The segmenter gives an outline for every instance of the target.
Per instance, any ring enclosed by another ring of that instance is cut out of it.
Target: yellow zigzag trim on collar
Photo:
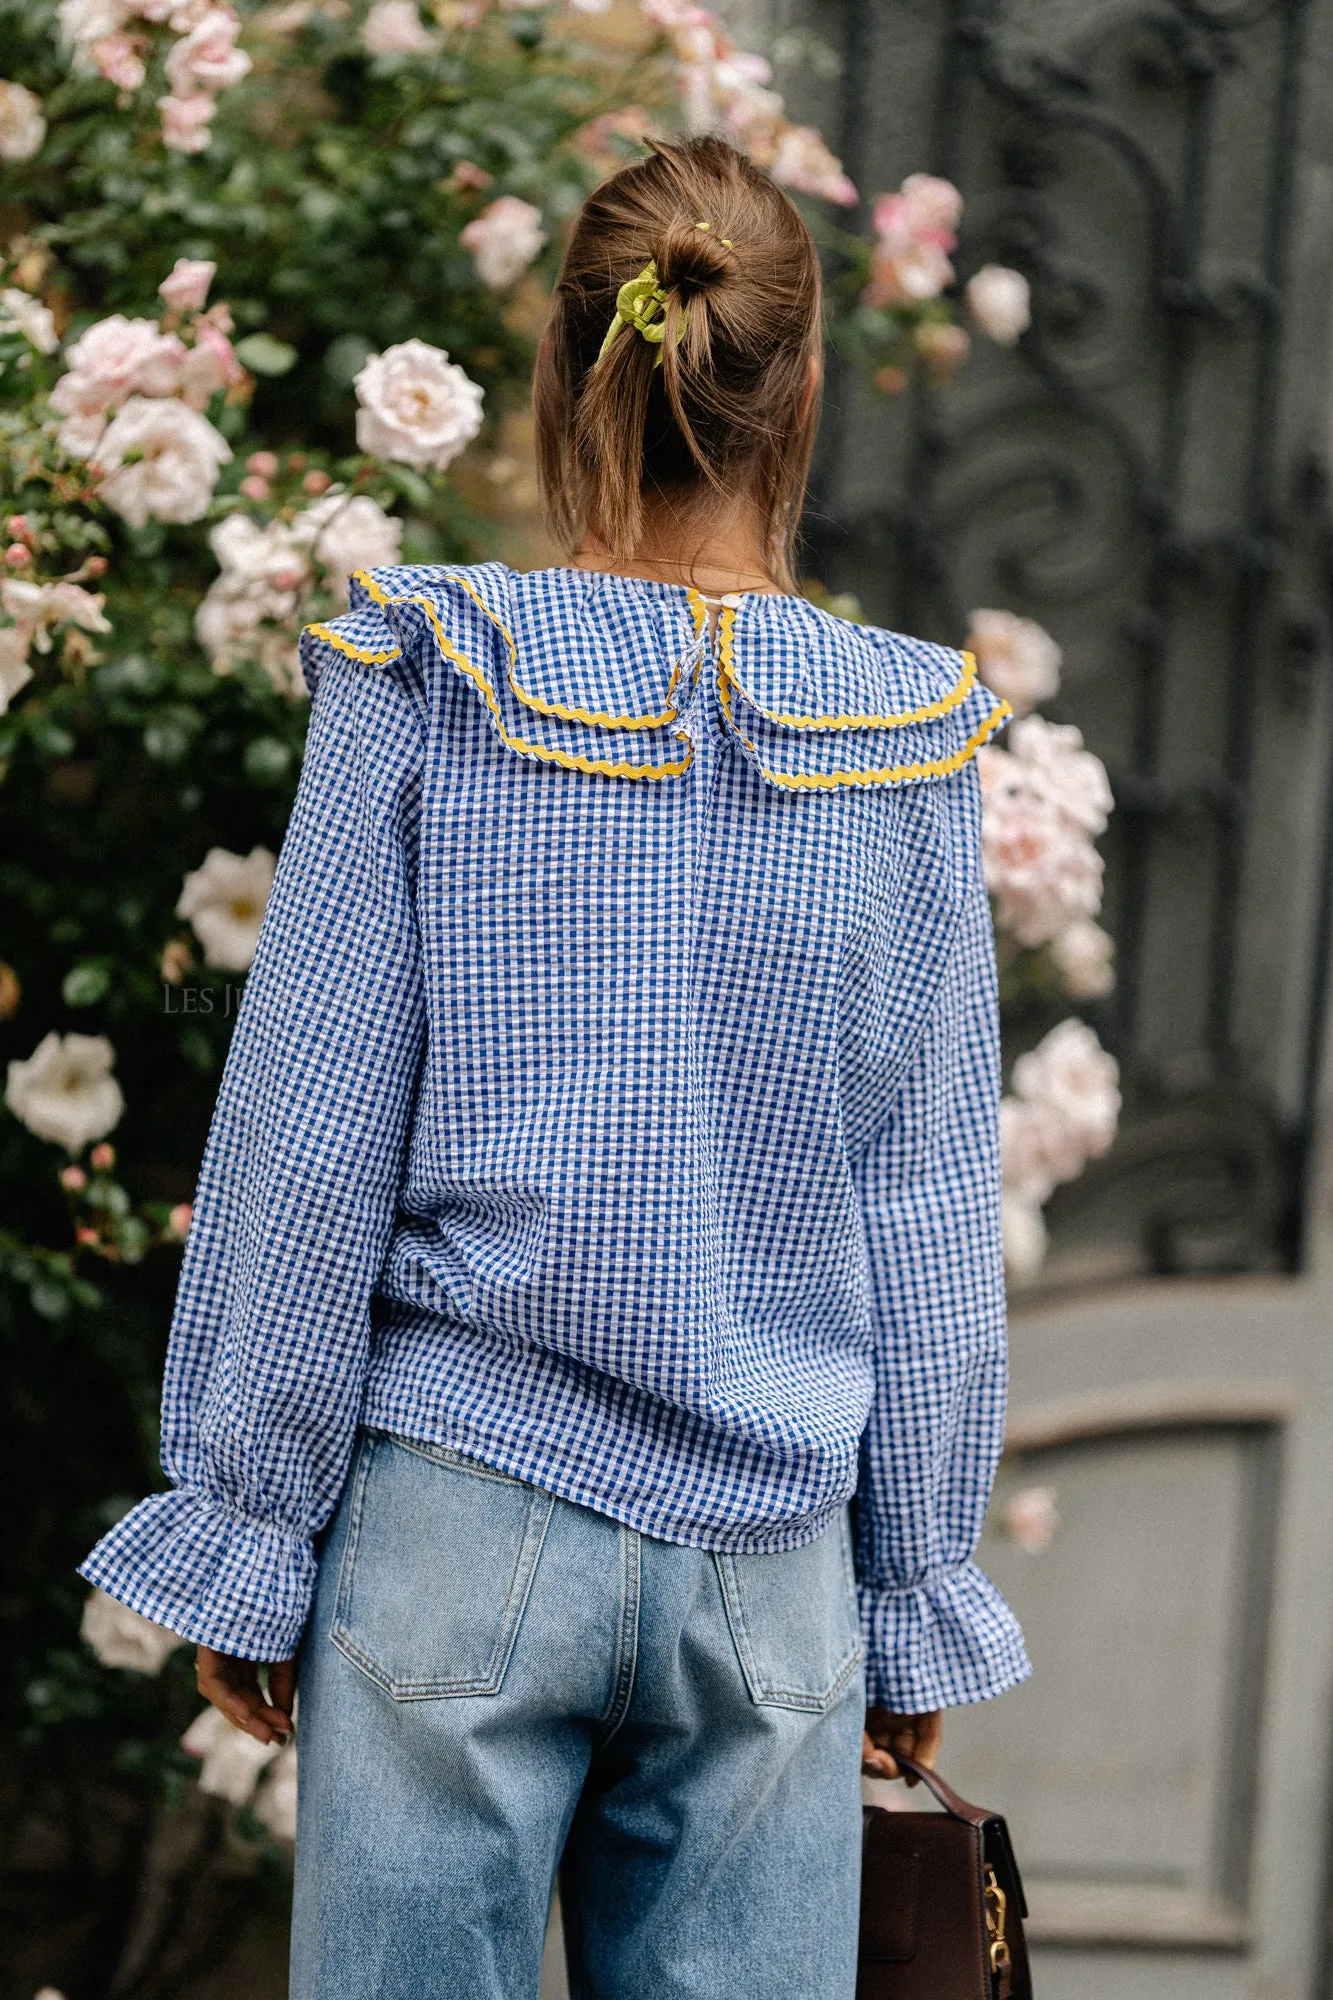
[[[401,649],[395,646],[387,650],[375,650],[358,646],[335,631],[331,626],[319,622],[304,628],[340,652],[364,664],[380,665],[400,656]]]
[[[963,767],[992,734],[1014,713],[1007,701],[997,700],[997,706],[960,749],[942,758],[868,770],[805,774],[783,774],[764,765],[754,744],[738,729],[732,710],[730,690],[733,686],[746,695],[733,669],[734,631],[734,611],[728,608],[722,612],[719,624],[718,675],[718,695],[726,720],[743,745],[752,753],[763,775],[779,787],[792,790],[827,789],[901,783],[929,777],[950,775]],[[952,696],[943,698],[947,705],[941,713],[958,704]],[[921,711],[922,719],[934,719],[935,704],[930,714]]]
[[[609,729],[632,730],[664,727],[678,719],[679,712],[672,700],[680,674],[680,662],[673,668],[668,685],[666,710],[660,715],[636,716],[618,716],[546,700],[525,689],[517,678],[517,646],[511,631],[489,607],[465,577],[450,573],[448,579],[461,587],[500,631],[505,641],[509,657],[507,678],[512,692],[520,703],[534,711],[551,717]],[[690,607],[695,623],[696,638],[707,613],[699,593],[689,590]]]
[[[447,638],[434,604],[426,596],[410,593],[389,597],[367,572],[356,572],[356,579],[365,586],[373,601],[380,606],[409,603],[422,607],[432,626],[440,650],[470,678],[486,702],[502,741],[513,751],[570,769],[616,777],[658,779],[682,774],[694,759],[692,746],[681,761],[658,766],[635,765],[622,761],[588,758],[526,741],[506,731],[494,690],[478,667]]]
[[[942,718],[965,700],[975,685],[978,671],[975,656],[969,652],[962,652],[963,668],[956,683],[943,696],[909,711],[885,715],[861,715],[826,717],[806,716],[768,710],[751,695],[734,671],[731,676],[735,686],[749,705],[771,722],[794,728],[824,731],[858,728],[895,728]]]

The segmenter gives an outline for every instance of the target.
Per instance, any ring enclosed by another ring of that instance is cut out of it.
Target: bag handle
[[[951,1816],[976,1828],[982,1828],[995,1819],[994,1813],[967,1801],[932,1769],[897,1751],[890,1751],[901,1770],[909,1773],[925,1785],[937,1801]]]

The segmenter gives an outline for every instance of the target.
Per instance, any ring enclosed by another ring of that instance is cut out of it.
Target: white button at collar
[[[742,602],[742,595],[735,593],[729,593],[722,596],[719,601],[723,607],[734,609],[739,608]]]

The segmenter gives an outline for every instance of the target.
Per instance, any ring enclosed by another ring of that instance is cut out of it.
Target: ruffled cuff
[[[867,1703],[901,1714],[914,1714],[981,1701],[999,1695],[1027,1678],[1031,1670],[1018,1621],[999,1592],[975,1564],[969,1563],[924,1585],[905,1588],[860,1584],[858,1596],[866,1645]]]
[[[273,1524],[245,1519],[188,1490],[178,1489],[149,1497],[131,1510],[93,1549],[77,1573],[129,1607],[189,1641],[252,1660],[277,1661],[294,1656],[313,1598],[317,1566],[312,1543]]]

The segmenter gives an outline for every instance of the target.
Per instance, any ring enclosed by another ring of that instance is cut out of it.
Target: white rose
[[[290,526],[278,520],[261,527],[240,510],[227,515],[209,534],[209,544],[222,570],[251,582],[274,585],[276,579],[283,579],[281,587],[290,592],[296,589],[309,571],[303,537],[296,532],[300,518]]]
[[[290,629],[296,614],[295,594],[280,595],[237,576],[225,574],[213,584],[196,612],[195,632],[217,675],[229,674],[244,660],[252,660],[263,669],[275,691],[291,699],[299,699],[307,692],[300,668],[299,649]]]
[[[31,158],[40,151],[47,129],[40,98],[20,84],[0,80],[0,158],[13,162],[20,162]]]
[[[78,1153],[84,1146],[105,1136],[119,1121],[125,1108],[123,1094],[111,1071],[115,1060],[113,1047],[106,1037],[77,1034],[61,1035],[54,1031],[47,1034],[27,1061],[10,1061],[5,1102],[18,1118],[36,1136],[62,1145],[71,1153]]]
[[[415,0],[375,0],[361,28],[362,45],[371,56],[402,55],[430,55],[439,48],[439,38],[423,25]]]
[[[275,858],[269,849],[257,845],[246,858],[217,847],[210,849],[201,868],[186,874],[175,913],[191,922],[209,964],[221,970],[242,972],[251,965],[275,872]]]
[[[1050,1106],[1007,1093],[1001,1100],[999,1120],[1003,1189],[1040,1207],[1049,1199],[1062,1178],[1074,1178],[1082,1154],[1070,1155],[1060,1118]],[[1066,1175],[1062,1168],[1072,1162],[1071,1171]]]
[[[965,286],[965,298],[972,316],[980,330],[999,345],[1013,346],[1031,323],[1030,287],[1027,279],[1016,270],[992,264],[981,268]]]
[[[253,1806],[254,1814],[277,1840],[288,1843],[295,1842],[297,1829],[298,1769],[296,1743],[292,1741],[286,1744],[267,1772]]]
[[[158,292],[168,307],[181,312],[193,312],[202,309],[217,268],[215,263],[207,260],[193,260],[182,257],[177,259],[171,272],[158,286]]]
[[[1114,801],[1104,764],[1092,753],[1084,750],[1082,734],[1075,726],[1054,724],[1039,716],[1030,716],[1013,724],[1006,738],[1008,752],[1023,767],[1025,778],[1041,796],[1048,798],[1075,825],[1094,838],[1105,830]]]
[[[230,1723],[217,1708],[210,1706],[201,1712],[180,1738],[181,1748],[202,1762],[197,1782],[200,1792],[223,1798],[239,1808],[250,1803],[263,1770],[278,1757],[281,1745],[261,1743]]]
[[[306,693],[292,627],[297,618],[300,591],[310,578],[309,536],[299,531],[304,516],[289,525],[276,520],[261,528],[242,512],[229,515],[213,529],[208,539],[222,570],[195,612],[195,634],[218,674],[230,673],[245,658],[259,663],[277,691],[291,698]]]
[[[1011,1087],[1020,1098],[1050,1109],[1061,1122],[1071,1154],[1080,1148],[1085,1160],[1105,1153],[1115,1139],[1121,1103],[1116,1060],[1101,1047],[1093,1030],[1075,1017],[1060,1023],[1032,1050],[1015,1061]],[[1066,1172],[1059,1177],[1071,1179],[1075,1174]]]
[[[314,555],[325,568],[330,589],[345,603],[348,596],[350,577],[356,570],[390,566],[399,562],[403,522],[387,514],[371,497],[362,494],[348,498],[339,495],[321,500],[314,544]],[[310,509],[293,521],[293,530],[299,534],[316,509]]]
[[[172,523],[190,523],[205,516],[222,465],[232,456],[229,445],[205,417],[175,399],[149,400],[134,395],[112,421],[96,450],[101,496],[135,528],[142,528],[150,518]]]
[[[972,612],[966,646],[976,657],[981,679],[1021,717],[1058,692],[1063,656],[1058,643],[1037,623],[1004,610],[978,609]]]
[[[1006,1190],[1002,1198],[1001,1219],[1003,1258],[1007,1272],[1018,1282],[1030,1281],[1040,1269],[1047,1249],[1047,1231],[1040,1205],[1028,1196]]]
[[[0,309],[7,317],[0,321],[0,331],[18,331],[40,352],[50,354],[59,344],[53,315],[49,309],[26,292],[16,288],[0,289]]]
[[[1021,946],[1029,949],[1048,942],[1075,921],[1095,916],[1101,904],[1104,865],[1087,831],[1071,820],[1028,768],[1008,752],[992,748],[979,761],[983,795],[982,846],[987,886],[995,900],[995,923]]]
[[[100,413],[75,412],[68,416],[57,431],[56,440],[62,451],[71,457],[85,461],[93,457],[107,428],[107,419]]]
[[[57,15],[63,40],[77,53],[82,53],[90,44],[121,30],[137,11],[131,0],[60,0]]]
[[[215,94],[238,83],[249,73],[252,66],[251,58],[235,46],[241,25],[240,19],[229,7],[213,6],[173,47],[166,60],[166,74],[176,100],[188,99],[196,92]]]
[[[115,314],[89,327],[69,349],[66,356],[68,371],[56,384],[50,396],[51,407],[60,415],[99,415],[118,407],[134,392],[155,396],[171,394],[178,385],[180,368],[187,350],[175,334],[163,334],[154,322]]]
[[[11,577],[0,581],[0,603],[40,654],[51,650],[50,632],[59,625],[72,624],[87,632],[108,633],[112,628],[103,611],[104,594],[88,592],[82,586],[66,581],[42,584]]]
[[[121,1603],[102,1589],[96,1587],[86,1599],[80,1627],[80,1636],[104,1666],[126,1668],[147,1675],[157,1675],[172,1652],[185,1643],[180,1637]]]
[[[415,338],[369,358],[354,379],[359,408],[356,432],[358,447],[367,453],[420,468],[444,469],[481,429],[483,392],[458,365],[449,363],[446,352]]]
[[[1052,955],[1067,992],[1073,999],[1090,1000],[1104,997],[1115,989],[1114,941],[1106,931],[1090,920],[1077,920],[1061,931],[1052,942]]]
[[[27,661],[28,647],[28,633],[19,627],[0,628],[0,714],[7,712],[10,701],[33,677],[33,672]]]
[[[514,283],[533,261],[546,239],[540,209],[515,197],[506,195],[498,198],[460,232],[460,243],[474,255],[477,272],[483,284],[492,289],[503,289]]]

